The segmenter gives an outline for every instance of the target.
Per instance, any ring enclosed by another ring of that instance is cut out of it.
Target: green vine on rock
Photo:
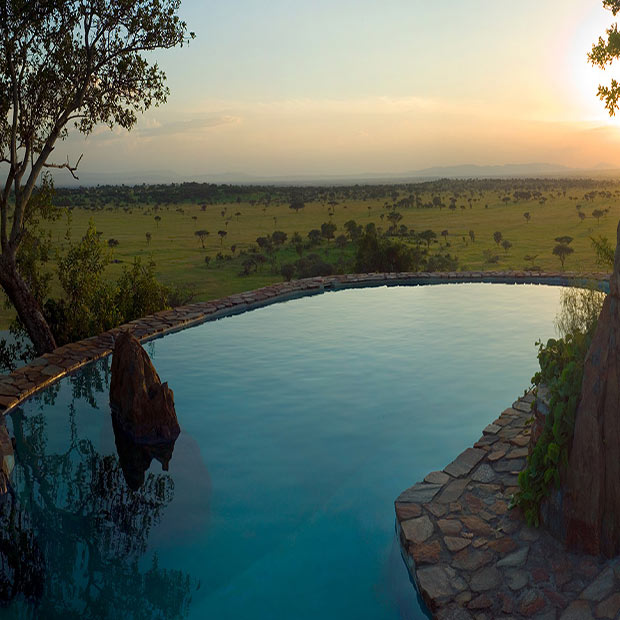
[[[526,468],[519,475],[519,490],[514,499],[514,505],[521,507],[528,524],[539,526],[541,502],[548,496],[552,486],[559,486],[561,469],[567,467],[573,435],[576,412],[580,396],[584,362],[592,338],[592,330],[585,333],[576,332],[559,339],[551,339],[545,344],[537,342],[539,348],[538,357],[541,369],[531,380],[537,386],[546,385],[550,394],[549,410],[543,431],[528,461]]]

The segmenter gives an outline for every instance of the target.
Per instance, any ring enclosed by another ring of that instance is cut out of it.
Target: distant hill
[[[487,165],[487,166],[466,164],[462,165],[442,167],[433,167],[415,171],[411,173],[414,176],[452,178],[508,177],[560,175],[573,174],[576,170],[563,165],[544,163],[527,163],[521,164]]]
[[[235,172],[194,175],[182,175],[168,170],[107,172],[81,172],[77,181],[60,171],[56,171],[54,181],[58,187],[70,187],[104,185],[122,185],[163,184],[189,182],[206,182],[218,184],[289,185],[311,185],[328,184],[339,185],[355,183],[365,184],[382,183],[400,183],[429,180],[441,178],[499,178],[522,177],[547,177],[551,176],[566,177],[582,176],[587,177],[620,177],[620,170],[603,163],[588,169],[571,168],[560,164],[542,163],[526,163],[524,164],[480,165],[468,164],[427,168],[403,172],[346,174],[308,174],[272,176],[261,176]]]

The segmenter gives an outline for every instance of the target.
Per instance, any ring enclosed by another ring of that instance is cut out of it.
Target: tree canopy
[[[617,23],[613,23],[606,31],[606,38],[600,36],[597,42],[593,45],[592,50],[588,55],[588,59],[592,65],[603,69],[612,64],[614,60],[620,58],[620,34]],[[597,93],[599,97],[604,103],[607,110],[610,116],[614,116],[619,106],[620,94],[620,84],[616,79],[612,79],[608,86],[603,85],[599,85]],[[603,7],[611,11],[615,17],[620,10],[620,0],[603,0]]]
[[[75,176],[78,162],[51,158],[58,142],[64,140],[72,127],[86,136],[99,124],[132,129],[139,113],[166,101],[165,74],[145,54],[151,51],[181,46],[195,35],[186,33],[186,24],[178,18],[179,0],[3,0],[0,4],[0,161],[4,181],[0,187],[0,284],[14,306],[38,353],[53,349],[55,343],[37,300],[20,270],[20,248],[29,235],[41,203],[31,200],[37,192],[37,181],[45,168],[64,168]]]

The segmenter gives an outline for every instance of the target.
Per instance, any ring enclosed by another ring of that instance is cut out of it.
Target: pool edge
[[[358,288],[384,286],[413,286],[452,283],[480,283],[537,284],[563,286],[582,285],[594,281],[602,288],[608,287],[609,273],[599,273],[503,271],[480,271],[476,272],[425,272],[346,274],[311,278],[280,283],[210,301],[194,303],[150,315],[130,322],[93,337],[65,345],[47,353],[9,374],[0,375],[0,413],[5,413],[27,398],[87,364],[111,355],[115,336],[120,330],[130,330],[142,343],[185,328],[280,302],[330,291]]]
[[[519,508],[510,508],[512,495],[518,490],[518,475],[525,465],[530,442],[531,407],[536,395],[530,390],[484,429],[479,440],[459,455],[440,472],[433,472],[405,491],[395,500],[396,530],[405,563],[418,592],[435,619],[446,620],[513,618],[578,618],[583,619],[608,618],[610,606],[617,605],[613,618],[620,610],[620,558],[610,560],[567,552],[563,544],[544,530],[528,526]]]

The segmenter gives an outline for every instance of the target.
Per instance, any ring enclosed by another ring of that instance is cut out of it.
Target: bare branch
[[[45,162],[42,167],[49,168],[62,169],[66,169],[70,172],[74,179],[79,180],[79,177],[75,173],[78,167],[83,156],[83,152],[76,163],[74,167],[70,165],[68,155],[66,162],[62,164],[57,164]]]

